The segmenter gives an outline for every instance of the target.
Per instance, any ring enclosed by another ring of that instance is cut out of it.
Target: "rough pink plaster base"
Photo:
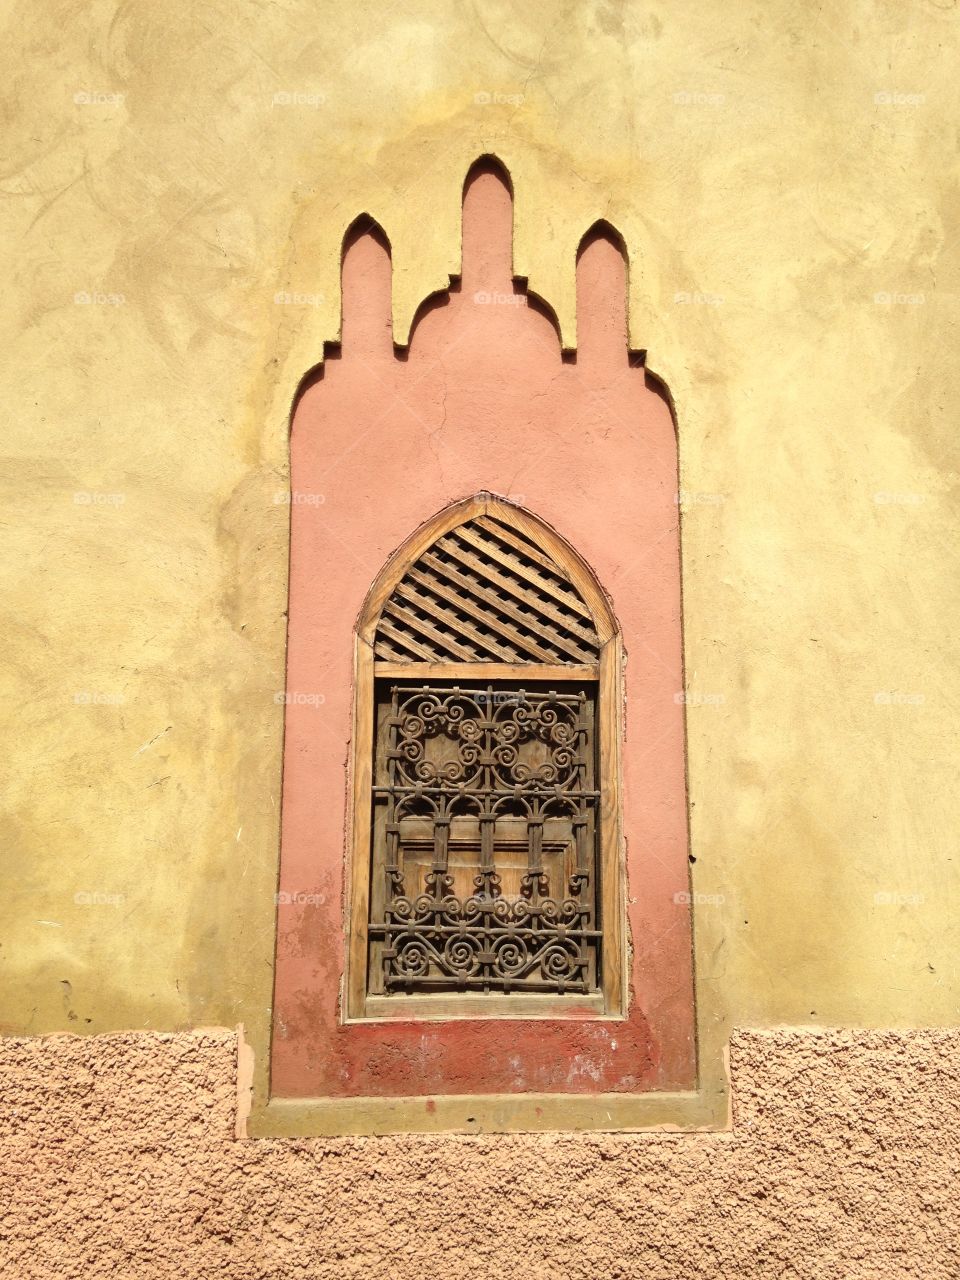
[[[229,1033],[135,1034],[0,1041],[0,1276],[5,1280],[177,1280],[311,1280],[542,1277],[606,1277],[828,1280],[954,1280],[960,1273],[960,1213],[956,1192],[960,1161],[960,1031],[911,1032],[739,1032],[732,1040],[734,1127],[732,1134],[455,1136],[313,1140],[234,1140],[237,1039]]]

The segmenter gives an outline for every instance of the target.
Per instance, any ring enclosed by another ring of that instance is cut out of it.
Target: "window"
[[[576,358],[564,358],[550,310],[513,275],[510,178],[491,161],[471,170],[464,192],[461,271],[439,306],[435,297],[416,310],[409,335],[392,327],[393,273],[388,239],[365,218],[347,234],[342,265],[342,341],[305,380],[292,422],[290,579],[276,967],[269,1056],[270,1105],[285,1132],[355,1132],[635,1127],[664,1114],[665,1097],[697,1083],[686,798],[676,433],[667,398],[627,342],[627,250],[617,233],[599,224],[584,237],[576,261]],[[397,313],[410,319],[410,279]]]
[[[616,634],[601,591],[569,547],[530,514],[486,494],[439,516],[394,558],[373,590],[361,621],[355,798],[354,884],[356,937],[349,941],[354,1016],[393,1017],[471,1011],[477,1016],[512,1016],[571,1005],[603,1013],[619,1000],[620,880],[614,758],[616,700],[602,695],[616,686]]]

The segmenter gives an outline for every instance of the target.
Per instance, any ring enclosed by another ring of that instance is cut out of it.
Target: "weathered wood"
[[[546,1019],[575,1013],[604,1014],[604,999],[602,994],[560,996],[515,992],[505,996],[494,993],[473,993],[417,995],[368,996],[366,1003],[366,1017],[372,1020],[401,1020],[414,1018],[418,1021],[446,1021],[452,1019],[484,1018],[515,1019]]]
[[[440,661],[454,657],[470,660],[489,658],[512,662],[523,660],[584,663],[596,659],[600,640],[590,624],[590,613],[562,566],[502,522],[481,514],[445,532],[409,564],[381,606],[381,621],[373,643],[379,658],[396,658],[396,645],[417,657]],[[390,618],[402,624],[398,633],[385,624]],[[415,641],[403,641],[408,631]]]
[[[600,663],[559,665],[547,663],[514,664],[491,662],[448,662],[412,663],[408,660],[399,662],[377,660],[374,664],[374,673],[377,678],[398,679],[448,680],[466,684],[476,681],[535,681],[555,687],[558,682],[582,682],[598,680],[600,671]]]
[[[476,527],[494,535],[529,559],[533,560],[552,573],[562,577],[565,581],[569,581],[568,575],[545,553],[540,550],[525,537],[511,530],[508,526],[487,516],[479,516],[472,522]]]
[[[415,633],[422,647],[430,653],[458,657],[472,662],[480,656],[470,646],[444,634],[429,619],[419,616],[409,607],[394,596],[385,607],[385,611],[404,624],[406,628]],[[397,590],[402,590],[403,584]]]
[[[528,582],[538,596],[544,594],[550,595],[559,604],[589,620],[589,612],[572,590],[565,589],[561,584],[542,574],[518,556],[512,554],[488,537],[482,535],[468,523],[457,528],[448,537],[463,539],[481,552],[492,557],[505,568]]]
[[[491,582],[498,591],[512,597],[530,610],[532,615],[526,625],[531,626],[536,622],[536,615],[557,624],[551,635],[577,662],[596,657],[597,639],[588,632],[577,639],[580,627],[549,600],[532,595],[523,585],[507,577],[494,566],[486,563],[466,546],[458,544],[450,534],[437,543],[438,548],[455,560],[462,571],[471,571]]]
[[[537,624],[536,616],[531,612],[529,603],[525,609],[506,594],[471,578],[451,561],[442,559],[431,551],[422,557],[423,565],[471,594],[480,604],[491,607],[504,618],[527,628]],[[536,653],[541,661],[566,661],[556,653],[548,654],[544,652],[545,646],[531,635],[527,639],[529,647],[527,651]],[[551,642],[556,629],[550,628],[546,648],[556,650],[556,645]],[[541,633],[546,629],[542,619],[539,624]]]
[[[448,595],[438,590],[422,573],[413,567],[396,589],[396,594],[419,609],[432,614],[467,640],[481,652],[475,656],[496,660],[515,661],[518,656],[515,647],[504,642],[496,635],[484,635],[465,614],[472,613],[462,602],[451,601]],[[426,587],[433,592],[432,596],[416,590],[416,586]],[[484,619],[483,611],[477,610],[472,615],[480,614],[480,618]]]
[[[428,587],[454,607],[481,621],[489,623],[489,609],[465,594],[458,594],[455,589],[444,584],[436,573],[431,573],[429,569],[418,569],[414,566],[408,573],[408,578]],[[510,642],[510,648],[504,645],[498,656],[514,662],[521,660],[521,653],[527,653],[534,661],[542,659],[543,646],[514,627],[501,617],[498,621],[498,632]]]
[[[381,621],[381,631],[394,640],[400,646],[406,648],[418,657],[429,660],[433,652],[432,648],[410,636],[403,630],[395,626],[389,617],[384,617]],[[378,652],[380,647],[378,642]]]

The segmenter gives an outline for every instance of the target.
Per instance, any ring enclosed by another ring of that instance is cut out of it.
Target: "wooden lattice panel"
[[[438,538],[410,567],[384,606],[373,645],[376,658],[391,663],[444,662],[499,662],[513,664],[584,664],[597,662],[600,645],[589,611],[566,572],[530,539],[490,515],[478,515]]]

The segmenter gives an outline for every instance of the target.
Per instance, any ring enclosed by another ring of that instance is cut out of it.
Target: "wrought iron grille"
[[[380,687],[374,782],[374,838],[370,933],[369,991],[373,994],[446,992],[450,991],[588,993],[598,990],[599,925],[596,844],[599,793],[596,787],[595,705],[592,685],[555,690],[506,687],[437,687],[413,682]]]

